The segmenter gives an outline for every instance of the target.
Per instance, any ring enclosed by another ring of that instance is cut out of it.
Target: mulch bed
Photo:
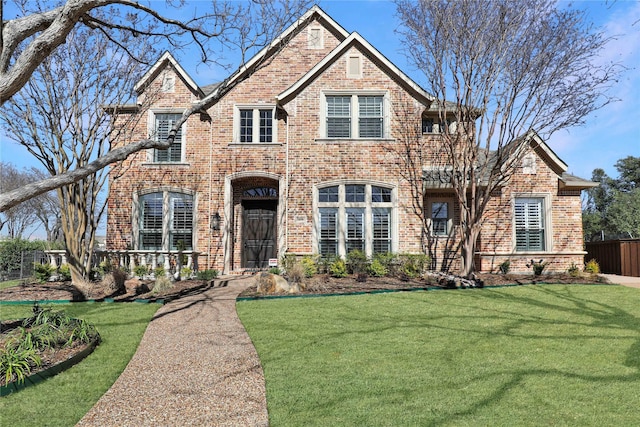
[[[153,286],[154,281],[142,281],[135,278],[126,281],[126,293],[114,295],[97,283],[91,289],[89,295],[85,295],[69,282],[26,283],[0,290],[0,301],[28,301],[61,300],[82,301],[88,299],[99,300],[111,297],[114,301],[132,301],[137,299],[160,300],[168,301],[192,294],[201,292],[214,286],[219,286],[219,281],[186,280],[174,282],[171,288],[162,292],[149,291]],[[439,283],[436,279],[423,279],[403,280],[399,278],[389,277],[378,278],[369,276],[365,281],[358,281],[354,275],[343,278],[336,278],[322,274],[307,280],[302,295],[342,294],[369,292],[387,290],[406,290],[447,286],[443,283]],[[494,286],[518,284],[520,285],[546,283],[572,284],[595,283],[608,283],[602,276],[588,276],[574,277],[567,274],[558,274],[538,276],[522,275],[481,274],[477,277],[487,286]],[[257,291],[256,285],[252,285],[240,294],[240,297],[260,296]]]

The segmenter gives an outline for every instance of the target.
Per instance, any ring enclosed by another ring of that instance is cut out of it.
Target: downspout
[[[208,176],[209,186],[209,192],[208,213],[207,222],[208,226],[206,228],[208,235],[207,263],[207,268],[211,268],[212,235],[213,235],[210,223],[212,215],[213,209],[213,166],[212,167],[213,159],[213,118],[211,118],[210,123],[210,127],[209,131],[210,135],[210,143],[209,166],[209,172]]]
[[[289,129],[289,123],[291,116],[287,114],[286,129],[286,140],[285,163],[285,186],[284,227],[284,242],[285,254],[288,250],[288,203],[289,181]],[[280,255],[284,257],[284,253]]]

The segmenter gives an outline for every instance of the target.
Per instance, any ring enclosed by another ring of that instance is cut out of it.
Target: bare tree
[[[441,125],[438,158],[442,159],[438,169],[453,189],[460,208],[461,274],[468,277],[474,270],[473,259],[486,208],[493,192],[508,182],[533,131],[546,138],[555,131],[584,123],[586,115],[612,101],[606,94],[621,70],[616,64],[598,64],[597,58],[609,40],[588,24],[583,11],[568,8],[560,9],[554,0],[533,0],[515,5],[509,0],[482,1],[476,0],[447,1],[443,0],[395,0],[403,27],[400,31],[410,58],[426,77],[427,89],[436,99],[430,109],[437,113]]]
[[[45,168],[49,175],[55,176],[86,165],[93,159],[104,156],[109,150],[111,141],[117,138],[125,129],[111,125],[111,115],[100,106],[121,104],[130,98],[133,86],[144,71],[141,63],[110,43],[105,37],[88,28],[77,28],[70,33],[65,44],[54,51],[38,67],[24,87],[7,102],[0,114],[0,119],[6,127],[8,137],[25,147]],[[103,169],[56,189],[58,204],[64,208],[60,212],[60,222],[72,278],[75,284],[87,279],[91,269],[91,258],[97,228],[105,210],[105,200],[100,194],[106,183],[107,170]],[[153,49],[145,48],[143,39],[133,38],[127,42],[141,55],[155,56]],[[131,116],[131,120],[137,120],[137,116]]]
[[[25,233],[28,228],[38,221],[38,219],[34,212],[30,203],[23,203],[5,211],[0,214],[0,231],[4,231],[5,235],[10,238],[23,238]],[[32,181],[30,174],[26,171],[21,171],[16,168],[10,163],[0,162],[0,193],[21,187]]]
[[[51,191],[44,193],[25,202],[30,204],[37,219],[43,229],[45,230],[47,242],[51,243],[56,242],[63,243],[62,226],[62,209],[55,191]],[[34,167],[30,171],[32,178],[29,182],[40,181],[48,177],[48,173]]]
[[[85,26],[99,32],[133,58],[144,61],[140,54],[130,47],[131,38],[143,37],[153,46],[160,38],[178,48],[185,35],[198,46],[203,62],[216,62],[221,60],[220,49],[229,48],[240,51],[242,59],[260,48],[269,47],[260,51],[265,59],[283,41],[274,38],[306,10],[310,0],[253,0],[246,2],[225,2],[212,0],[209,12],[183,22],[165,17],[154,10],[138,2],[129,0],[68,0],[62,6],[46,9],[41,2],[22,2],[24,16],[11,20],[3,20],[0,35],[0,103],[4,103],[21,89],[44,60],[65,41],[76,26]],[[78,181],[102,169],[112,163],[126,159],[131,154],[149,148],[165,149],[170,146],[177,131],[190,115],[205,110],[231,89],[231,83],[237,83],[248,76],[247,69],[240,68],[236,74],[227,79],[212,93],[184,112],[182,119],[177,121],[168,138],[163,141],[148,139],[137,141],[110,151],[86,164],[74,168],[45,180],[0,195],[0,212],[34,196]],[[29,11],[26,6],[35,8]]]

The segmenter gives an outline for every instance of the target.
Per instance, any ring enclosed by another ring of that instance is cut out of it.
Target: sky
[[[561,131],[553,135],[547,142],[551,148],[569,167],[568,172],[589,179],[594,168],[601,168],[612,177],[619,176],[613,164],[620,159],[630,155],[640,157],[640,0],[595,1],[560,2],[561,6],[574,7],[586,10],[590,19],[612,39],[606,51],[599,60],[620,62],[627,69],[609,93],[619,100],[591,114],[584,126]],[[319,2],[320,7],[349,32],[356,31],[396,65],[419,84],[424,86],[424,75],[412,66],[403,53],[400,38],[395,32],[399,24],[393,3],[385,0],[363,0],[355,1],[325,0]],[[172,52],[190,76],[201,86],[220,81],[226,75],[218,68],[196,63],[197,57],[186,52]],[[6,138],[0,128],[0,160],[21,168],[41,165],[26,150]],[[204,6],[205,2],[186,0],[186,14]],[[156,9],[163,9],[165,0],[153,0],[149,3]],[[11,18],[11,8],[6,8],[4,18]]]

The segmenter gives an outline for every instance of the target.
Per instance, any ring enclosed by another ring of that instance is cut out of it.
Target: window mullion
[[[351,118],[350,116],[351,123],[351,138],[359,138],[359,116],[358,95],[351,95],[351,112],[350,110]]]

